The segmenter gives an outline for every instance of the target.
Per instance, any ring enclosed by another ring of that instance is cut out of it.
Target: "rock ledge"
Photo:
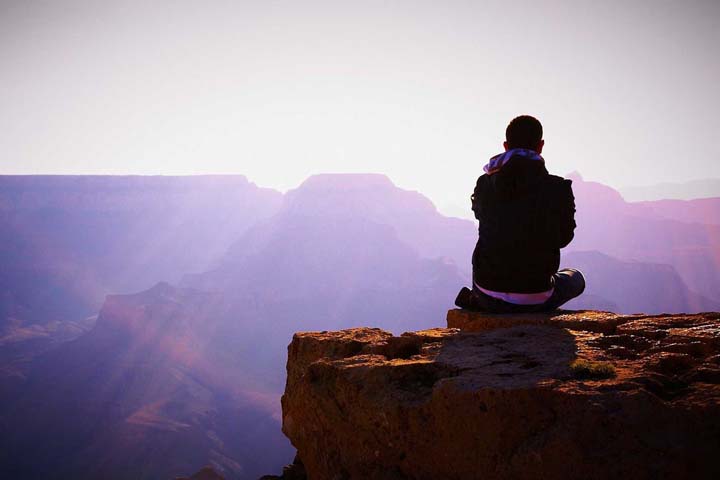
[[[395,335],[379,329],[361,328],[332,332],[298,332],[289,347],[287,384],[283,400],[283,430],[293,443],[310,479],[465,479],[566,478],[571,471],[574,478],[606,479],[622,475],[637,478],[720,478],[720,312],[694,315],[621,316],[603,312],[562,312],[540,315],[487,315],[452,309],[448,314],[448,327]],[[577,360],[612,366],[611,378],[580,377],[570,364]]]

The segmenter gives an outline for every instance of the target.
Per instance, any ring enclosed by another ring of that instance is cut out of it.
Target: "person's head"
[[[540,154],[544,145],[542,124],[535,118],[528,115],[522,115],[513,119],[508,125],[506,129],[506,139],[503,145],[506,151],[515,148],[523,148],[535,151]]]

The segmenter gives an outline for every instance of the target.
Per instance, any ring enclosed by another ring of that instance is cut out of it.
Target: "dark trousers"
[[[582,294],[585,288],[585,280],[583,275],[580,271],[573,269],[563,269],[552,276],[554,292],[544,303],[535,305],[522,305],[510,303],[490,296],[475,288],[471,290],[465,287],[460,292],[455,302],[460,308],[491,313],[526,313],[550,311],[555,309],[572,299]]]

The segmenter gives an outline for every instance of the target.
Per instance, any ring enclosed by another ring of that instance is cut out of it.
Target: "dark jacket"
[[[531,293],[546,291],[552,287],[551,276],[558,271],[560,260],[560,249],[569,244],[573,237],[576,224],[574,220],[575,206],[570,180],[549,174],[542,162],[520,157],[512,157],[496,174],[479,176],[472,199],[472,208],[479,223],[479,237],[473,255],[473,279],[476,284],[486,289],[500,292]]]

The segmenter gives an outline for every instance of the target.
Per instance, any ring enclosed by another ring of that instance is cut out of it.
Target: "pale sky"
[[[535,114],[544,123],[547,167],[555,174],[579,170],[585,178],[617,187],[720,177],[720,1],[369,1],[220,1],[0,0],[0,174],[167,174],[240,173],[260,185],[287,191],[315,172],[377,172],[387,174],[397,185],[425,193],[446,213],[467,207],[468,197],[485,161],[500,150],[506,124],[517,114]]]

